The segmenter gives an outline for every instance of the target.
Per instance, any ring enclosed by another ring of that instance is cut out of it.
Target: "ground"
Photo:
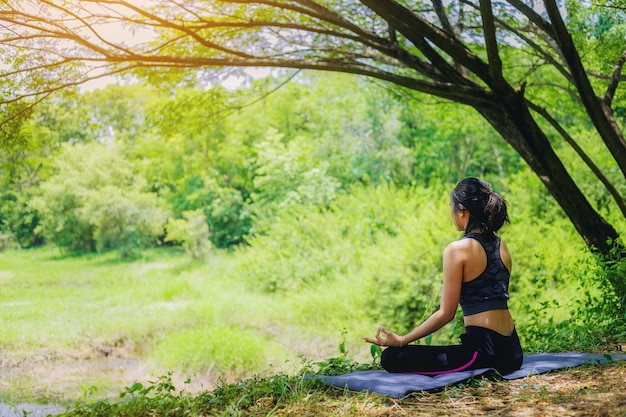
[[[238,415],[261,416],[335,417],[356,416],[394,417],[401,416],[467,416],[556,417],[569,416],[573,417],[588,416],[626,417],[626,360],[604,365],[586,366],[510,381],[476,380],[461,386],[450,387],[438,393],[417,393],[402,399],[394,399],[361,393],[352,393],[334,389],[327,392],[315,392],[294,403],[276,405],[274,397],[262,398],[251,408]],[[53,360],[39,362],[40,370],[30,369],[31,376],[42,377],[47,373],[48,378],[53,377],[60,369],[49,365]],[[81,360],[74,364],[72,371],[79,373],[103,371],[88,360]],[[25,371],[24,365],[13,364],[15,368]],[[122,368],[133,368],[132,363],[126,362]],[[47,361],[49,366],[40,366]],[[68,362],[64,360],[64,366],[69,366]],[[85,368],[82,372],[76,368]],[[54,384],[49,379],[47,384]]]
[[[316,404],[304,402],[282,410],[272,415],[291,416],[375,416],[379,417],[414,416],[463,416],[558,417],[604,416],[611,417],[626,417],[626,360],[608,365],[587,366],[511,381],[476,381],[464,386],[450,388],[438,393],[425,393],[415,394],[401,400],[383,399],[370,396],[354,395],[351,401],[345,398],[328,398]]]

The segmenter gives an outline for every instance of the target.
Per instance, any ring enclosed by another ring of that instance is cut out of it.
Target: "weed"
[[[376,369],[380,369],[380,356],[383,350],[378,346],[372,345],[370,350],[372,357],[372,362],[369,364],[360,363],[351,358],[348,353],[346,346],[346,338],[347,332],[344,328],[342,331],[342,342],[338,345],[340,356],[309,364],[305,364],[302,372],[307,373],[332,376],[345,374],[353,372]]]

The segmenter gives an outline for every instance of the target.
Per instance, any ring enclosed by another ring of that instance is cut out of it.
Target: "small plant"
[[[83,398],[58,417],[136,417],[153,416],[186,417],[222,415],[239,415],[243,412],[258,405],[275,407],[288,404],[299,400],[325,386],[319,380],[300,376],[292,376],[280,373],[269,377],[255,377],[232,384],[219,383],[216,389],[194,397],[184,390],[178,392],[171,379],[171,374],[165,375],[146,385],[137,382],[126,388],[120,395],[120,401],[100,400],[90,402]],[[186,384],[192,382],[187,379]]]
[[[58,417],[78,417],[82,416],[97,417],[105,417],[122,416],[126,417],[153,416],[188,416],[201,415],[196,405],[193,397],[184,390],[176,393],[176,388],[172,382],[171,373],[160,377],[147,385],[136,382],[124,389],[120,396],[121,401],[115,402],[104,400],[88,401],[88,397],[94,393],[90,389],[76,404]],[[191,380],[187,380],[185,384],[189,384]]]
[[[349,357],[346,347],[346,338],[347,332],[344,328],[342,331],[342,341],[339,345],[340,356],[328,359],[324,361],[318,362],[305,366],[301,372],[322,375],[332,376],[367,370],[380,369],[380,357],[382,350],[379,346],[373,345],[370,351],[373,359],[372,363],[368,364],[360,363]]]

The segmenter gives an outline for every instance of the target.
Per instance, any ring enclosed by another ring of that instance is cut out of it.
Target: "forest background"
[[[514,256],[510,306],[526,351],[602,351],[626,339],[624,320],[615,310],[606,267],[591,253],[566,216],[517,154],[473,111],[440,101],[410,99],[374,81],[349,75],[278,72],[267,78],[253,79],[235,89],[182,87],[166,89],[140,85],[112,85],[92,91],[71,90],[41,104],[22,128],[29,146],[2,150],[2,189],[0,211],[3,251],[0,257],[2,280],[0,342],[7,375],[4,398],[76,398],[86,386],[99,387],[105,396],[136,379],[173,372],[181,381],[191,376],[198,389],[211,388],[218,379],[233,380],[260,372],[295,371],[306,361],[324,360],[338,353],[362,363],[371,363],[370,348],[360,340],[381,324],[403,333],[437,309],[441,282],[441,253],[446,244],[459,237],[449,218],[449,194],[457,180],[470,175],[486,179],[508,202],[512,221],[501,233]],[[624,224],[602,190],[587,189],[604,215],[625,233]],[[420,343],[455,343],[463,328],[459,315],[451,325]],[[578,125],[578,142],[592,149],[596,146],[584,120],[571,120]],[[92,363],[87,373],[76,372],[71,363]],[[568,167],[584,183],[585,170]],[[556,145],[567,164],[568,147]]]

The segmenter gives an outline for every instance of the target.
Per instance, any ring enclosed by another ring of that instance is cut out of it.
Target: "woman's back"
[[[510,335],[514,328],[514,323],[507,306],[509,277],[512,267],[512,261],[507,246],[496,236],[490,237],[475,233],[468,233],[463,241],[468,252],[468,260],[464,269],[460,303],[464,313],[464,322],[466,326],[478,326],[487,328],[506,336]]]

